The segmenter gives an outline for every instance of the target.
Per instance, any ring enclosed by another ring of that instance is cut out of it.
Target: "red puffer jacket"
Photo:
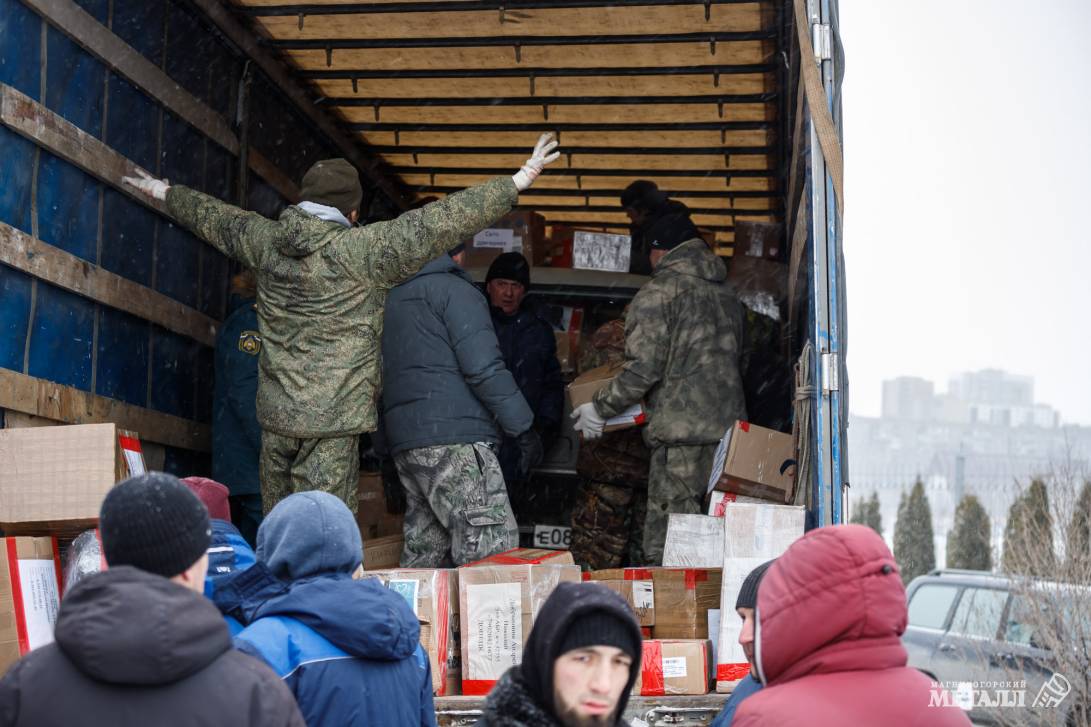
[[[899,639],[907,624],[906,595],[893,557],[880,536],[865,526],[846,525],[816,529],[798,540],[768,569],[759,588],[755,643],[758,678],[767,686],[740,705],[733,724],[739,727],[801,725],[811,727],[876,726],[889,727],[970,725],[967,716],[957,707],[930,706],[931,681],[907,664],[907,654]]]

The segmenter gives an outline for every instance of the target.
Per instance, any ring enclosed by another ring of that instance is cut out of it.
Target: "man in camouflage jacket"
[[[649,418],[643,436],[651,451],[644,550],[649,565],[661,563],[669,513],[700,513],[717,443],[734,420],[745,418],[745,402],[738,360],[744,331],[743,309],[728,283],[725,265],[709,248],[685,213],[661,217],[647,230],[653,265],[652,279],[636,293],[626,319],[625,366],[616,378],[572,414],[578,419],[575,428],[589,438],[600,436],[605,420],[643,400]]]
[[[545,165],[556,158],[555,143],[544,134],[526,165],[511,177],[498,177],[392,219],[353,228],[363,194],[356,169],[343,159],[318,161],[303,178],[302,203],[287,207],[276,221],[243,210],[185,186],[169,184],[138,170],[139,177],[126,177],[123,181],[149,196],[165,201],[170,214],[200,237],[256,273],[257,279],[257,312],[263,344],[259,360],[257,414],[262,430],[261,476],[264,512],[295,491],[324,490],[338,496],[355,513],[359,462],[358,435],[375,430],[381,381],[380,343],[386,292],[415,274],[422,266],[507,213]]]

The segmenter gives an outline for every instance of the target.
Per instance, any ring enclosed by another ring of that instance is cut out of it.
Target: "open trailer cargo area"
[[[349,159],[362,173],[365,220],[388,219],[414,204],[517,169],[540,132],[555,132],[562,155],[520,199],[516,214],[540,215],[538,264],[572,265],[562,243],[574,230],[625,235],[629,224],[618,197],[629,181],[646,178],[688,206],[708,242],[750,281],[775,293],[785,361],[800,362],[791,403],[809,526],[840,521],[847,468],[844,281],[841,249],[840,66],[836,0],[504,0],[388,0],[293,3],[280,0],[0,0],[0,407],[5,427],[108,421],[139,434],[147,467],[183,474],[209,471],[215,332],[229,309],[229,279],[238,267],[174,222],[163,205],[120,184],[138,168],[272,217],[299,198],[299,180],[313,161],[338,155]],[[735,237],[743,222],[776,225],[770,242]]]

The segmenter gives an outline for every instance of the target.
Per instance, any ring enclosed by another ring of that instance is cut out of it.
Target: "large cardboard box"
[[[515,548],[488,557],[470,564],[468,566],[499,565],[574,565],[575,561],[570,551],[566,550],[557,550],[537,548]]]
[[[793,496],[796,466],[793,436],[738,420],[726,433],[717,450],[708,488],[780,503],[791,502]]]
[[[54,426],[0,430],[0,529],[7,534],[73,534],[96,526],[101,503],[109,489],[117,482],[131,475],[143,474],[145,467],[137,434],[118,429],[114,423],[97,424]]]
[[[771,559],[778,557],[797,539],[803,534],[805,511],[803,507],[779,505],[734,503],[725,509],[724,520],[724,564],[722,581],[721,602],[733,608],[744,580],[754,568]],[[749,671],[748,662],[738,642],[742,622],[725,609],[721,618],[718,639],[716,676],[718,692],[730,692]]]
[[[356,518],[362,539],[366,541],[383,537],[403,534],[404,514],[395,514],[388,511],[383,482],[382,474],[377,472],[364,472],[360,474],[357,493],[358,507]]]
[[[708,693],[712,675],[711,666],[711,643],[707,640],[676,640],[652,639],[643,641],[640,675],[634,685],[633,693],[642,696],[654,697],[670,695],[702,695]]]
[[[712,568],[655,568],[651,571],[653,576],[656,621],[651,633],[655,639],[708,639],[708,611],[720,609],[721,570]]]
[[[61,590],[61,572],[59,551],[56,538],[9,537],[0,539],[0,675],[4,674],[9,666],[33,649],[51,643],[58,610]]]
[[[723,564],[723,546],[724,531],[722,518],[705,515],[670,513],[662,563],[666,567],[703,568],[720,568]]]
[[[573,249],[572,268],[628,273],[630,268],[631,244],[631,235],[575,230],[573,234]]]
[[[363,568],[367,571],[397,568],[400,564],[400,559],[404,545],[404,537],[400,534],[386,536],[363,541]]]
[[[590,402],[598,391],[609,384],[621,371],[623,367],[621,364],[609,364],[586,371],[576,378],[566,387],[572,410],[583,404]],[[604,432],[610,432],[642,425],[646,422],[646,413],[642,404],[638,404],[616,416],[606,420]]]
[[[573,565],[500,565],[474,564],[459,568],[459,606],[462,640],[462,692],[466,695],[486,695],[506,670],[520,662],[523,646],[541,606],[560,582],[581,582],[580,568]]]
[[[459,622],[458,570],[452,569],[391,569],[365,572],[367,577],[376,576],[389,588],[398,592],[405,597],[421,624],[420,642],[430,656],[433,685],[433,693],[437,696],[450,696],[459,694],[461,683],[461,656]]]
[[[652,627],[655,623],[654,587],[651,568],[618,568],[593,571],[584,574],[585,580],[599,582],[623,596],[633,609],[641,627]]]
[[[525,210],[515,210],[496,221],[491,227],[481,231],[467,242],[465,263],[464,267],[487,267],[501,254],[508,252],[520,252],[532,266],[542,266],[548,253],[545,238],[545,219],[540,214]]]

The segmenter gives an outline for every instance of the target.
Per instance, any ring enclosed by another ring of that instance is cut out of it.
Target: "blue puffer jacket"
[[[258,359],[262,343],[253,303],[248,301],[231,313],[224,322],[216,338],[212,429],[212,479],[225,484],[232,496],[260,494],[260,488],[258,464],[261,446],[261,431],[256,414],[256,397],[258,382]]]
[[[737,709],[745,699],[762,689],[762,685],[751,674],[747,674],[736,686],[721,711],[711,723],[710,727],[730,727]]]
[[[500,444],[502,433],[514,437],[531,428],[534,416],[502,359],[484,295],[475,287],[467,274],[446,254],[424,266],[413,278],[391,290],[386,301],[382,341],[384,429],[390,454],[423,447],[484,441]]]
[[[224,582],[237,572],[251,567],[256,561],[256,554],[232,523],[217,519],[211,519],[212,538],[207,552],[209,559],[204,591],[206,596],[213,601],[217,584]],[[244,628],[235,617],[224,615],[232,637],[237,634]]]

